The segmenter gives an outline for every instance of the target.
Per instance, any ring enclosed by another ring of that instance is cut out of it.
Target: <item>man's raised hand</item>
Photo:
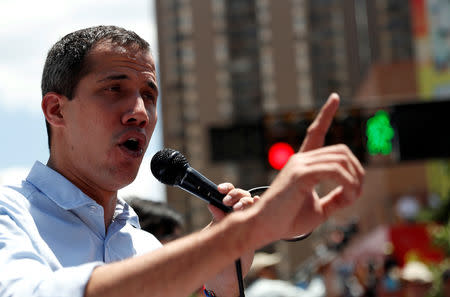
[[[292,156],[273,182],[270,188],[263,196],[260,207],[264,207],[263,212],[275,219],[266,230],[273,232],[274,239],[288,238],[310,232],[336,210],[352,203],[361,193],[364,174],[364,170],[360,163],[347,146],[342,144],[323,147],[326,134],[331,124],[339,105],[339,95],[332,93],[309,128],[299,151]],[[314,189],[320,182],[330,180],[337,184],[336,188],[321,198]]]

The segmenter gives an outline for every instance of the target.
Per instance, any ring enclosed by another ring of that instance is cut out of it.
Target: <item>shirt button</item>
[[[96,207],[98,206],[92,205],[89,206],[91,212],[96,212],[98,208]]]

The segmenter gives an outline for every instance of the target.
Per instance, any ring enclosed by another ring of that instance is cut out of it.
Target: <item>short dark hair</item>
[[[72,99],[74,90],[82,77],[88,73],[88,65],[85,64],[85,58],[89,52],[95,45],[101,41],[109,41],[116,45],[129,47],[136,46],[138,50],[147,51],[151,50],[149,44],[136,33],[117,26],[97,26],[79,30],[68,34],[55,43],[48,53],[43,71],[41,84],[42,96],[50,92],[54,92],[65,96],[70,100]],[[49,149],[51,144],[51,130],[48,121],[46,121]]]
[[[165,203],[153,201],[134,196],[127,198],[128,203],[138,215],[140,224],[142,229],[154,235],[159,241],[173,239],[177,234],[177,228],[182,229],[184,224],[184,220],[181,214],[170,207]]]

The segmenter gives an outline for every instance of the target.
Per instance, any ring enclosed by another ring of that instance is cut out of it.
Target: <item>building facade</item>
[[[373,104],[386,103],[383,98],[415,94],[415,90],[393,87],[379,88],[380,82],[376,80],[386,65],[393,68],[399,61],[402,73],[408,72],[413,53],[409,7],[409,1],[380,0],[374,1],[344,0],[285,0],[279,1],[259,0],[156,0],[156,11],[158,28],[164,136],[164,146],[181,151],[187,158],[192,166],[216,183],[228,181],[243,189],[269,184],[277,172],[268,168],[264,161],[252,158],[214,162],[210,138],[210,128],[261,122],[274,115],[312,111],[321,106],[331,92],[339,92],[344,107],[360,106],[370,99]],[[411,163],[391,168],[369,168],[366,189],[360,202],[350,209],[336,215],[335,221],[344,221],[358,213],[360,217],[362,230],[368,230],[375,225],[392,220],[393,203],[391,198],[404,192],[409,182],[414,181],[416,186],[408,189],[418,192],[426,191],[423,164]],[[185,216],[188,232],[203,228],[211,219],[204,202],[176,188],[168,188],[167,193],[168,202]],[[295,243],[280,242],[270,247],[282,252],[287,256],[281,267],[281,275],[286,278],[292,275],[296,266],[312,253],[314,246],[322,241],[323,232],[319,230],[308,241]],[[405,86],[414,84],[414,74],[405,75]],[[230,139],[230,146],[240,146],[239,140]]]

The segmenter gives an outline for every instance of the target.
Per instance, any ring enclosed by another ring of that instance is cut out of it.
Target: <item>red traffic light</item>
[[[283,142],[279,142],[272,145],[271,146],[268,152],[268,161],[269,163],[273,168],[277,170],[281,170],[284,166],[290,157],[294,154],[294,149],[287,143]]]

